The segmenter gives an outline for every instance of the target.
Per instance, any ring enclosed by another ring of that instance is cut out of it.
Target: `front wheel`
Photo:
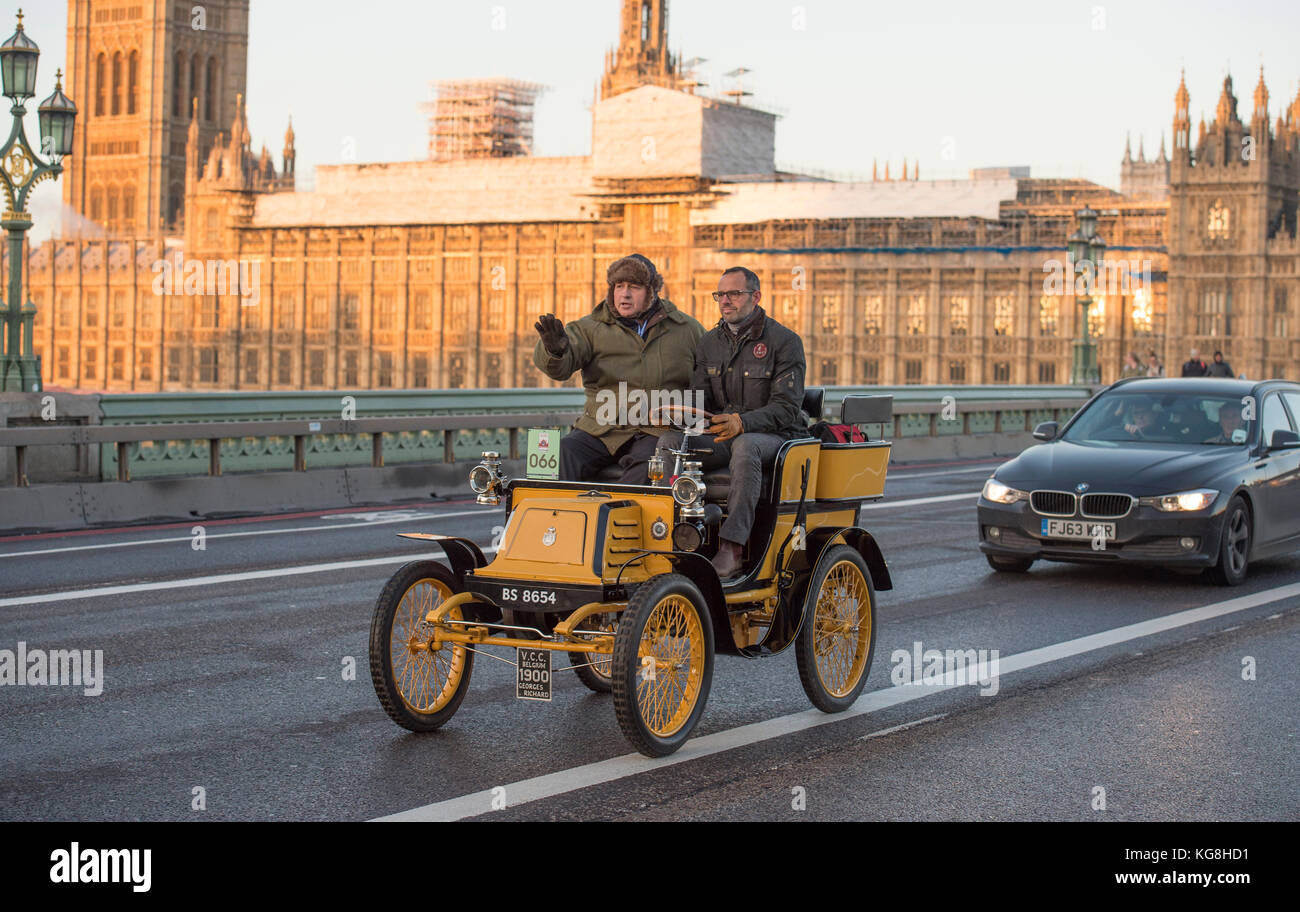
[[[1020,558],[997,556],[990,554],[986,554],[986,559],[990,567],[994,570],[1000,572],[1023,573],[1027,572],[1035,562],[1033,558]]]
[[[369,660],[372,682],[382,707],[394,722],[412,731],[426,732],[438,729],[454,715],[463,700],[470,680],[474,654],[462,645],[446,644],[432,651],[428,646],[434,632],[425,620],[426,614],[455,592],[456,578],[440,563],[426,560],[409,563],[400,568],[384,587],[375,606],[370,635]],[[454,609],[449,618],[462,619],[459,611]]]
[[[643,754],[654,758],[671,754],[684,744],[701,717],[711,684],[714,656],[713,630],[703,597],[696,585],[682,574],[656,575],[638,587],[619,619],[615,639],[612,667],[612,687],[617,718],[625,737]]]
[[[1252,536],[1250,512],[1241,496],[1234,496],[1225,511],[1218,561],[1209,570],[1211,578],[1220,585],[1233,586],[1241,584],[1246,579]]]
[[[612,654],[599,653],[569,652],[568,655],[576,675],[582,683],[595,693],[608,694],[612,689]],[[617,613],[608,613],[588,617],[578,626],[578,630],[593,630],[611,634],[616,631]]]
[[[801,683],[812,704],[828,714],[843,711],[855,702],[865,685],[874,649],[874,591],[867,566],[858,551],[845,545],[836,545],[822,558],[809,584],[804,619],[796,643],[796,658]]]

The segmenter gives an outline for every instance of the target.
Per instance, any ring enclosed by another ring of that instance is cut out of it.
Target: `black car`
[[[1051,421],[1035,427],[1034,438],[1044,440],[998,468],[986,483],[978,503],[980,548],[996,571],[1024,572],[1038,559],[1073,562],[1124,562],[1207,569],[1217,582],[1235,586],[1245,579],[1248,562],[1300,547],[1300,384],[1278,380],[1258,382],[1215,378],[1148,379],[1132,377],[1100,391],[1062,427]]]

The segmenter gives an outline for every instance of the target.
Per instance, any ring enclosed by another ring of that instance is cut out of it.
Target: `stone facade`
[[[877,180],[847,185],[779,172],[772,163],[772,115],[682,92],[664,75],[677,73],[657,32],[667,4],[632,0],[624,5],[624,45],[609,61],[589,156],[319,167],[314,192],[292,192],[293,138],[287,135],[282,170],[253,153],[240,102],[243,76],[221,84],[233,91],[228,130],[210,135],[192,100],[185,144],[183,229],[51,240],[29,254],[27,287],[38,310],[35,343],[48,387],[117,390],[438,388],[551,386],[530,364],[536,315],[551,311],[567,322],[586,313],[605,292],[605,266],[632,250],[650,256],[665,275],[667,296],[709,326],[718,318],[710,295],[723,268],[743,264],[759,273],[768,310],[804,336],[811,384],[946,384],[1067,382],[1079,315],[1073,296],[1057,284],[1078,207],[1094,206],[1118,282],[1100,292],[1089,320],[1105,381],[1117,378],[1125,352],[1155,350],[1174,371],[1190,345],[1223,349],[1238,372],[1296,376],[1300,339],[1291,309],[1300,298],[1296,220],[1300,99],[1270,128],[1262,76],[1250,124],[1238,120],[1229,82],[1214,123],[1192,148],[1185,87],[1178,91],[1167,198],[1160,198],[1158,169],[1132,170],[1120,193],[1084,180],[1033,180],[1022,168],[989,170],[961,181]],[[90,176],[103,164],[92,151],[79,165]],[[171,66],[157,74],[168,99]],[[1246,143],[1254,158],[1232,157]]]

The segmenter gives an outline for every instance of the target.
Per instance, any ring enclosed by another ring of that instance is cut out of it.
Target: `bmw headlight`
[[[700,500],[703,490],[701,483],[691,476],[681,475],[673,482],[671,490],[673,498],[677,504],[684,507],[693,505]]]
[[[1153,498],[1153,505],[1163,512],[1193,512],[1205,509],[1212,505],[1219,493],[1216,489],[1198,489]]]
[[[1027,493],[1010,487],[990,477],[986,482],[981,495],[989,501],[1002,504],[1012,504],[1029,498]]]

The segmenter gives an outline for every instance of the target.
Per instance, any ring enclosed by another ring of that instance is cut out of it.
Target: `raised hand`
[[[535,326],[544,346],[551,355],[560,356],[567,350],[569,342],[562,322],[552,314],[542,314]]]

